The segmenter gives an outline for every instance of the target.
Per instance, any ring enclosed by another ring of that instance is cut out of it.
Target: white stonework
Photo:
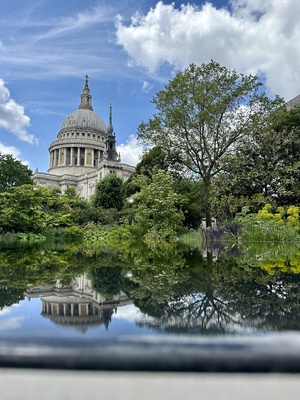
[[[110,105],[109,123],[107,127],[101,117],[93,111],[92,104],[92,98],[88,84],[88,76],[86,75],[85,85],[82,92],[80,105],[78,109],[70,114],[65,118],[55,141],[51,143],[49,149],[50,159],[48,173],[44,173],[36,171],[33,175],[33,180],[35,184],[49,188],[59,188],[63,193],[69,187],[75,189],[77,194],[82,198],[88,199],[94,194],[96,183],[112,172],[126,181],[135,170],[134,167],[127,164],[121,163],[121,159],[115,149],[116,139],[112,124],[112,109]]]
[[[300,106],[300,95],[297,96],[286,103],[286,107],[288,111],[295,107]]]

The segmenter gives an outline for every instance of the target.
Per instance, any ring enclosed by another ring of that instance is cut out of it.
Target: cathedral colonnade
[[[103,158],[103,150],[99,150],[91,148],[79,147],[72,146],[70,147],[66,146],[66,147],[59,146],[59,148],[50,150],[50,168],[54,168],[60,166],[75,166],[98,167],[99,163]]]

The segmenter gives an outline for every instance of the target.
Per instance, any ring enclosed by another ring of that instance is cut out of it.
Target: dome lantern
[[[80,109],[88,109],[92,111],[93,111],[92,104],[92,97],[90,94],[90,90],[88,85],[88,81],[89,77],[86,73],[85,78],[85,85],[82,91],[81,98],[81,102],[79,108]]]

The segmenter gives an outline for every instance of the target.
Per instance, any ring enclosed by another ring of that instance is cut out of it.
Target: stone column
[[[88,165],[87,164],[87,150],[89,149],[85,148],[84,151],[84,166]]]
[[[64,167],[66,166],[67,156],[67,149],[68,148],[64,147],[61,149],[62,155],[62,163]]]
[[[85,166],[93,166],[93,150],[89,148],[85,148]]]
[[[77,152],[77,166],[80,166],[80,147],[78,147]]]
[[[74,165],[73,164],[73,147],[71,147],[70,150],[70,166]]]

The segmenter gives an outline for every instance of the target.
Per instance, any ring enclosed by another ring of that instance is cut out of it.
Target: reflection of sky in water
[[[107,336],[141,334],[145,334],[150,330],[147,328],[142,328],[137,326],[136,322],[141,322],[149,319],[142,315],[138,308],[133,305],[118,306],[116,313],[112,314],[108,329],[102,324],[91,326],[83,333],[74,326],[62,326],[55,323],[48,318],[41,316],[42,306],[42,302],[40,298],[30,300],[26,299],[22,301],[17,305],[7,307],[0,311],[0,336],[14,336],[28,337],[32,336],[37,337],[70,337],[83,336],[87,337]]]

